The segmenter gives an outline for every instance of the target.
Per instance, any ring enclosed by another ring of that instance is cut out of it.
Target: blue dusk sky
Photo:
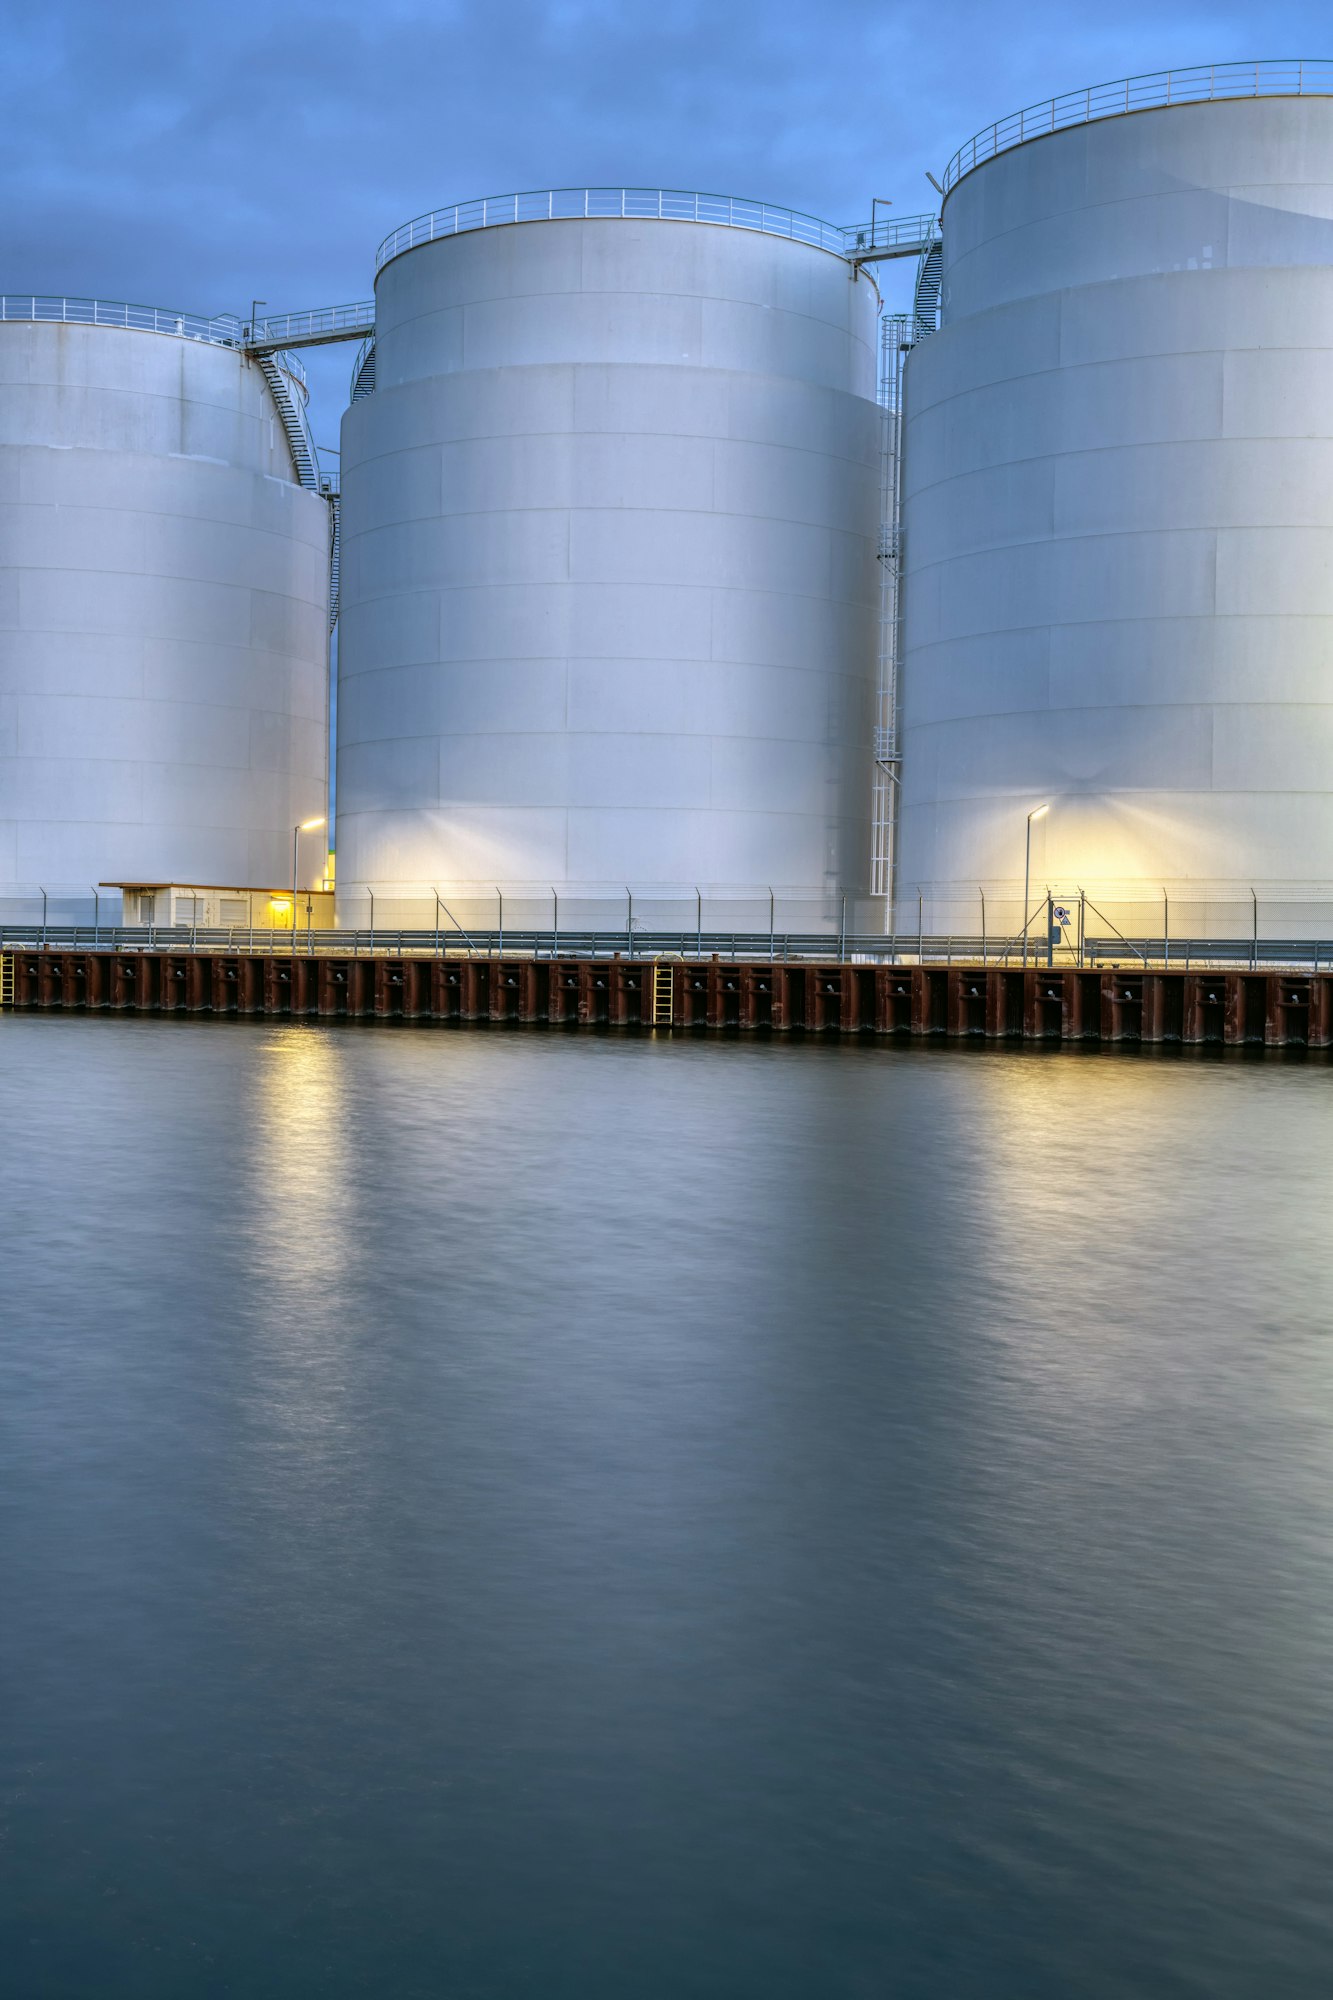
[[[1132,0],[1110,7],[1067,0],[1028,0],[1021,9],[957,0],[489,0],[231,0],[229,5],[185,8],[176,0],[54,0],[39,8],[2,0],[6,55],[0,137],[8,186],[0,277],[5,291],[64,293],[244,314],[257,294],[275,311],[370,296],[375,245],[403,219],[458,199],[518,189],[589,184],[664,186],[757,196],[841,222],[859,219],[877,194],[908,215],[935,205],[925,174],[990,119],[1063,90],[1158,68],[1244,58],[1333,54],[1326,9],[1307,4],[1242,5]],[[320,441],[334,444],[353,349],[311,357]]]

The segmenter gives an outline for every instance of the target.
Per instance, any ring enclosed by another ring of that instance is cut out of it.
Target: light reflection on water
[[[25,1993],[845,1995],[1304,1994],[1320,1989],[1333,1942],[1325,1889],[1333,1854],[1328,1069],[1323,1066],[469,1033],[13,1018],[0,1022],[6,1211],[0,1353],[3,1828],[14,1866],[0,1944]]]

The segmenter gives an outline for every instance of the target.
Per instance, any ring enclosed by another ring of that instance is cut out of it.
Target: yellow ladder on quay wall
[[[673,1022],[672,1004],[673,1000],[673,969],[671,964],[655,961],[653,971],[652,1004],[652,1026],[657,1027],[671,1027]]]
[[[0,1007],[13,1007],[15,998],[15,975],[13,954],[4,953],[0,955]]]

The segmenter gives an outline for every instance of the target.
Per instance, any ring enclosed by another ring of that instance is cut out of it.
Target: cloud
[[[125,10],[98,0],[57,0],[41,10],[7,10],[7,63],[0,87],[0,164],[9,188],[0,283],[6,288],[137,299],[201,310],[245,310],[256,293],[278,309],[368,296],[375,244],[401,220],[451,200],[523,187],[596,184],[687,187],[752,195],[845,221],[865,213],[872,195],[891,196],[906,214],[933,203],[924,175],[987,120],[1061,89],[1168,64],[1252,55],[1253,13],[1236,5],[1092,6],[1032,0],[1020,15],[979,0],[823,0],[711,0],[454,0],[266,0],[198,10],[147,0]],[[1264,42],[1296,50],[1315,42],[1323,21],[1312,5],[1276,5],[1265,10]],[[338,352],[315,367],[322,435],[333,437],[348,370]]]

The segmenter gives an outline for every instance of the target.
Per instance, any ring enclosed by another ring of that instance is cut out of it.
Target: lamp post
[[[1027,815],[1025,858],[1023,949],[1022,962],[1025,968],[1027,964],[1030,876],[1031,836],[1033,820],[1045,815],[1049,809],[1049,803],[1045,802],[1032,809]]]
[[[297,913],[298,859],[299,836],[301,832],[323,827],[326,823],[324,816],[318,816],[294,826],[293,843],[292,899],[292,949],[294,954],[296,941]]]

